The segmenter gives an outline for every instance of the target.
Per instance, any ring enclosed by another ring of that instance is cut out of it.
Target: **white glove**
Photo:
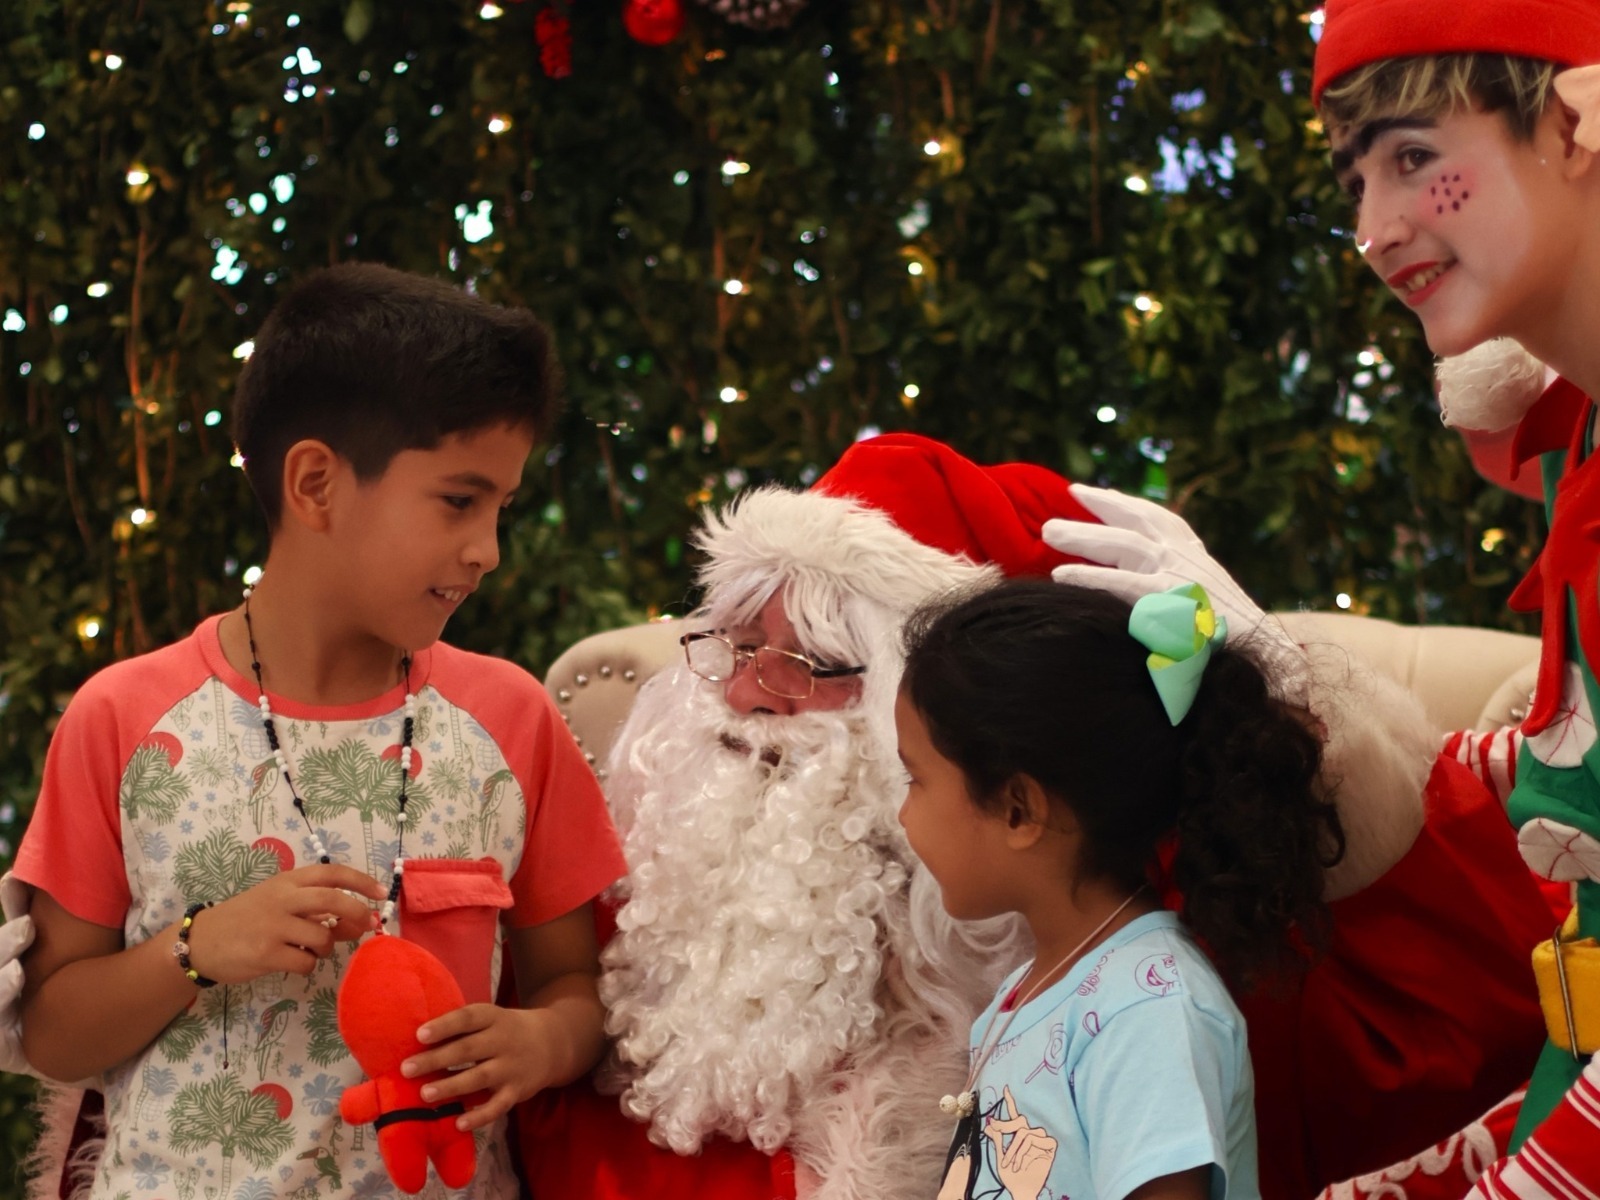
[[[32,942],[34,934],[32,919],[28,914],[32,890],[8,873],[0,881],[0,908],[6,921],[0,928],[0,1071],[33,1074],[21,1050],[20,998],[24,981],[20,958]]]
[[[1252,648],[1271,675],[1275,690],[1291,703],[1304,707],[1309,666],[1302,648],[1248,596],[1213,557],[1184,519],[1157,503],[1111,490],[1075,483],[1070,486],[1073,496],[1103,524],[1061,519],[1047,520],[1042,529],[1043,540],[1055,550],[1089,561],[1058,566],[1052,573],[1053,580],[1107,591],[1131,603],[1141,596],[1196,582],[1205,589],[1215,611],[1227,618],[1231,638],[1250,638]]]

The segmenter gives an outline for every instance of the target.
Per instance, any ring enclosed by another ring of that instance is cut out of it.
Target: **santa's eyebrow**
[[[1369,152],[1373,144],[1378,138],[1394,129],[1429,129],[1438,127],[1434,118],[1414,116],[1408,117],[1397,117],[1380,118],[1364,124],[1345,147],[1334,151],[1331,157],[1331,165],[1336,176],[1341,176],[1350,170],[1358,160]]]

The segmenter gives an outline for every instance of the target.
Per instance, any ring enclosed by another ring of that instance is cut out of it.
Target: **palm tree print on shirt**
[[[180,894],[194,900],[224,900],[272,877],[280,868],[279,858],[270,848],[246,845],[232,829],[215,829],[198,842],[189,844],[178,851],[174,866],[174,876]]]
[[[119,806],[130,820],[147,819],[158,825],[167,825],[177,817],[179,805],[191,798],[191,785],[175,767],[182,750],[176,738],[166,735],[150,737],[134,751],[122,776],[119,791]]]
[[[354,811],[361,822],[367,872],[375,876],[390,864],[376,863],[373,822],[380,819],[391,829],[398,828],[399,761],[386,761],[366,742],[353,739],[341,742],[331,750],[316,748],[307,753],[297,778],[307,820],[331,824],[341,814]],[[418,778],[413,777],[407,785],[407,824],[413,826],[431,807],[431,799]]]
[[[221,1075],[207,1082],[183,1087],[171,1107],[169,1143],[174,1151],[192,1155],[216,1145],[222,1154],[221,1174],[217,1185],[204,1187],[208,1200],[230,1200],[234,1157],[241,1154],[253,1165],[264,1170],[290,1150],[294,1138],[288,1121],[279,1117],[279,1102],[271,1092],[249,1092],[231,1075]]]

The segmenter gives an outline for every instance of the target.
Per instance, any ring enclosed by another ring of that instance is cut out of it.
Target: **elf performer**
[[[1539,457],[1551,532],[1534,569],[1513,596],[1513,607],[1544,613],[1540,672],[1507,808],[1529,864],[1549,877],[1573,882],[1575,909],[1534,958],[1548,1034],[1512,1139],[1513,1158],[1493,1167],[1476,1186],[1489,1194],[1593,1196],[1600,1192],[1600,872],[1600,764],[1593,719],[1600,697],[1594,671],[1600,660],[1600,550],[1593,533],[1600,518],[1600,468],[1594,460],[1594,397],[1600,390],[1600,5],[1583,0],[1329,0],[1312,89],[1333,145],[1335,173],[1360,206],[1357,243],[1372,268],[1420,318],[1433,351],[1455,356],[1493,338],[1510,338],[1562,376],[1521,419],[1513,448],[1516,462]]]
[[[1326,738],[1324,777],[1347,829],[1347,855],[1325,878],[1333,925],[1325,957],[1294,989],[1244,998],[1257,1081],[1262,1193],[1270,1200],[1304,1200],[1334,1180],[1379,1167],[1458,1128],[1527,1077],[1542,1034],[1527,956],[1550,922],[1498,805],[1463,766],[1438,756],[1439,736],[1403,689],[1372,677],[1335,645],[1298,646],[1231,585],[1179,520],[1146,503],[1078,486],[1033,466],[979,467],[928,438],[897,433],[858,444],[808,493],[762,489],[708,520],[700,537],[707,605],[684,628],[806,656],[828,673],[815,683],[832,705],[806,712],[762,686],[747,663],[719,684],[683,664],[647,683],[612,752],[605,786],[633,873],[620,898],[621,933],[605,951],[603,985],[617,1051],[603,1082],[621,1101],[580,1085],[537,1100],[521,1145],[533,1197],[924,1200],[937,1190],[947,1139],[932,1080],[961,1078],[966,1034],[949,1027],[983,979],[1014,965],[1014,946],[961,947],[894,821],[904,791],[888,718],[901,664],[895,628],[906,613],[946,586],[986,575],[1041,575],[1071,559],[1038,541],[1044,517],[1066,513],[1091,546],[1071,554],[1104,563],[1130,558],[1120,529],[1099,527],[1095,514],[1160,514],[1133,541],[1221,598],[1231,629],[1266,646],[1276,686],[1295,693]],[[785,930],[790,895],[804,896],[815,937],[793,938]],[[1137,562],[1091,582],[1148,586]],[[899,888],[854,892],[854,882],[902,878]],[[848,819],[855,834],[847,847],[830,832]],[[782,946],[784,969],[772,975],[768,947]],[[861,1022],[839,1021],[864,1000]],[[862,864],[841,874],[846,853]],[[786,830],[824,830],[792,840]]]
[[[1371,267],[1421,320],[1432,351],[1449,360],[1495,339],[1510,339],[1560,374],[1545,390],[1539,365],[1502,377],[1492,368],[1478,405],[1446,397],[1451,422],[1489,432],[1514,426],[1513,462],[1538,458],[1551,532],[1535,568],[1512,598],[1515,608],[1543,611],[1543,650],[1533,704],[1518,737],[1454,738],[1452,747],[1483,774],[1509,786],[1508,809],[1528,865],[1552,881],[1571,884],[1574,909],[1534,956],[1547,1039],[1520,1109],[1515,1098],[1429,1152],[1338,1188],[1342,1195],[1460,1195],[1469,1182],[1481,1195],[1593,1200],[1600,1192],[1600,979],[1600,753],[1595,750],[1596,663],[1600,661],[1600,554],[1594,537],[1600,512],[1592,395],[1600,394],[1600,6],[1591,0],[1328,0],[1316,55],[1312,94],[1332,143],[1334,171],[1358,210],[1355,243]],[[1514,1153],[1495,1161],[1502,1143]]]

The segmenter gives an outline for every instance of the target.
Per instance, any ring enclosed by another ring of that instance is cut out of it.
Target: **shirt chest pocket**
[[[499,931],[499,913],[512,905],[512,896],[499,862],[489,857],[478,859],[409,859],[405,862],[400,899],[400,936],[429,950],[447,966],[460,984],[467,1004],[490,1002],[493,998],[492,970]]]

